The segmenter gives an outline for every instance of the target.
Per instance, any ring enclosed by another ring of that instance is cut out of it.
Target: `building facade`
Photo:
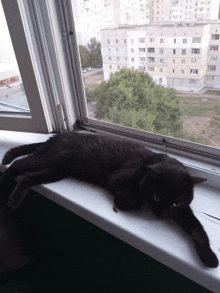
[[[220,56],[219,52],[220,38],[220,22],[211,24],[207,23],[182,23],[141,26],[132,26],[128,27],[121,26],[114,28],[101,30],[101,38],[104,79],[108,81],[110,74],[125,68],[146,72],[150,75],[156,83],[169,88],[174,88],[181,91],[198,91],[205,87],[211,87],[220,88]]]
[[[74,19],[77,36],[78,44],[86,46],[89,42],[91,38],[96,37],[97,40],[100,40],[100,30],[109,27],[117,25],[143,25],[168,22],[201,22],[217,20],[218,18],[219,4],[219,0],[158,0],[77,0],[72,0]]]

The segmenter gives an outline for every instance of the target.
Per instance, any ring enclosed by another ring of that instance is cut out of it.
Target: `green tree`
[[[126,69],[122,69],[121,71],[111,75],[109,80],[107,82],[103,82],[94,89],[87,92],[87,97],[88,101],[97,101],[97,110],[96,117],[103,120],[131,127],[149,131],[166,135],[170,135],[180,137],[182,128],[182,122],[180,118],[181,114],[179,106],[179,99],[176,94],[175,90],[165,88],[155,84],[150,76],[145,73]]]
[[[101,43],[96,40],[96,38],[91,38],[90,40],[90,44],[89,42],[88,47],[91,53],[91,65],[93,66],[102,65],[102,61],[101,48]]]
[[[89,50],[85,47],[81,45],[79,45],[79,50],[81,62],[82,69],[83,68],[87,67],[91,65],[91,54]]]

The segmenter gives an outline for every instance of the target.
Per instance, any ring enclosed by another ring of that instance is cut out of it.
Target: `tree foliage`
[[[91,62],[91,54],[89,50],[85,47],[83,45],[79,45],[79,50],[81,62],[82,69],[83,68],[90,66]]]
[[[121,71],[111,75],[109,80],[107,82],[103,82],[94,89],[87,92],[87,97],[88,101],[97,101],[97,110],[96,117],[103,120],[131,127],[149,131],[166,135],[181,136],[182,122],[180,119],[181,114],[179,106],[179,100],[174,89],[167,89],[154,83],[152,79],[148,74],[128,69],[122,69]]]
[[[89,42],[88,47],[91,53],[91,60],[92,66],[102,65],[102,61],[101,48],[101,43],[96,40],[96,38],[91,38],[90,40],[90,44]]]

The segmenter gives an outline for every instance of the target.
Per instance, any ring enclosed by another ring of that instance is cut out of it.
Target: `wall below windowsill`
[[[80,182],[72,178],[68,178],[59,182],[38,186],[33,188],[34,190],[72,212],[113,235],[160,262],[166,265],[210,290],[214,292],[219,292],[220,284],[220,268],[215,269],[211,269],[204,266],[199,259],[192,243],[184,233],[175,224],[168,220],[161,220],[152,215],[145,206],[141,211],[131,212],[125,212],[119,211],[116,214],[113,210],[113,197],[104,190],[95,186],[82,182]],[[220,260],[220,239],[219,212],[220,200],[218,190],[209,185],[202,184],[195,187],[195,197],[191,206],[199,220],[201,221],[210,239],[211,245]],[[40,134],[11,132],[5,131],[0,131],[0,160],[6,151],[12,147],[24,144],[38,142],[47,140],[50,135]],[[1,165],[0,170],[4,171],[5,167]]]

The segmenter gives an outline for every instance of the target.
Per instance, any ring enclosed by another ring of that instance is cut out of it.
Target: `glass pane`
[[[12,114],[30,114],[30,111],[24,88],[15,56],[8,28],[3,9],[1,1],[0,2],[0,63],[0,115],[3,114],[9,115]]]
[[[219,1],[205,1],[191,0],[190,4],[185,1],[166,1],[166,5],[163,0],[138,0],[134,1],[122,0],[118,1],[106,0],[79,0],[72,1],[74,18],[82,68],[88,107],[88,117],[178,138],[219,148],[220,144],[220,42]]]

